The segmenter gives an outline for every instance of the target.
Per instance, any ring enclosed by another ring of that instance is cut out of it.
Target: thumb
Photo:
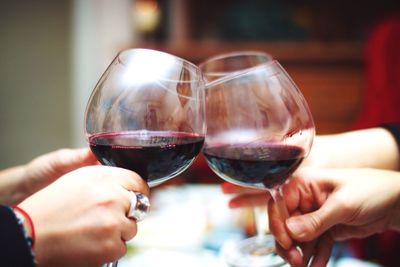
[[[313,212],[307,214],[291,217],[286,220],[286,226],[289,232],[291,237],[296,240],[301,242],[305,242],[313,240],[317,238],[334,225],[342,222],[343,217],[343,213],[341,208],[333,198],[328,198],[326,202],[321,206],[321,208]]]

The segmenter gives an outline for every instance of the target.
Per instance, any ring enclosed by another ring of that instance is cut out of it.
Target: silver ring
[[[141,193],[137,192],[129,191],[130,203],[130,207],[126,217],[134,219],[138,221],[139,221],[143,220],[146,216],[150,208],[150,202],[147,196]]]

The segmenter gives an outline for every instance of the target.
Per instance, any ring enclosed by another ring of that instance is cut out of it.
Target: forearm
[[[383,128],[373,128],[369,129],[329,135],[321,135],[316,137],[312,150],[310,154],[310,158],[307,162],[308,165],[318,167],[341,168],[373,168],[395,170],[399,170],[399,150],[395,139],[389,131]]]
[[[28,188],[27,182],[25,178],[26,174],[26,169],[24,165],[20,165],[22,166],[17,166],[0,171],[0,204],[7,205],[12,205],[16,204],[20,202],[29,196]]]

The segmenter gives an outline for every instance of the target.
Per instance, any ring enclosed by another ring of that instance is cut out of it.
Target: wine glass
[[[203,145],[206,131],[205,116],[205,101],[204,82],[200,69],[195,65],[185,60],[169,54],[158,51],[146,49],[130,49],[119,53],[106,70],[93,90],[87,105],[85,115],[86,137],[91,149],[101,163],[105,165],[125,168],[136,172],[152,187],[176,176],[188,168],[200,152]],[[117,266],[115,262],[110,266]]]
[[[276,60],[270,60],[257,66],[232,73],[206,83],[206,95],[207,133],[203,153],[210,168],[219,176],[227,181],[241,186],[266,190],[270,192],[279,210],[282,220],[289,216],[280,193],[280,187],[291,175],[309,153],[315,133],[315,129],[313,119],[307,104],[302,94],[285,70]],[[257,237],[246,240],[239,244],[235,255],[227,255],[229,260],[236,261],[234,266],[271,266],[269,254],[274,253],[273,242],[269,236]],[[260,254],[267,257],[254,256]]]
[[[205,77],[208,83],[227,75],[231,75],[249,68],[251,68],[267,62],[273,60],[272,56],[264,52],[256,51],[247,51],[245,50],[219,54],[209,58],[200,63],[199,66]],[[262,259],[259,257],[268,257],[268,262],[281,263],[285,262],[275,253],[275,247],[272,235],[266,233],[265,228],[265,221],[266,213],[264,207],[253,207],[253,211],[255,226],[258,251],[256,257]],[[250,244],[254,244],[254,238],[253,237],[240,241],[237,246],[230,248],[241,251]],[[240,253],[236,253],[228,252],[227,256],[236,255],[240,255]],[[237,263],[238,259],[233,259],[230,261]],[[248,264],[248,260],[244,260],[245,264]]]

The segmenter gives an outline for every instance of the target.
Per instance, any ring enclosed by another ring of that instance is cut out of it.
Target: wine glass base
[[[223,257],[230,267],[267,267],[282,266],[286,263],[280,256],[276,254],[275,249],[275,241],[272,235],[266,235],[261,237],[257,236],[242,240],[225,249],[223,253]]]

